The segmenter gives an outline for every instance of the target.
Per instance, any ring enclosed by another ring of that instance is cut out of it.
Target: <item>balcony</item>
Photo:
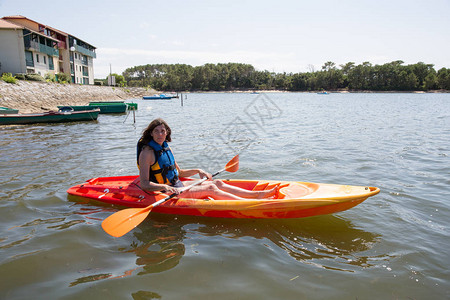
[[[56,47],[56,42],[39,35],[33,34],[30,36],[31,33],[28,31],[24,31],[25,34],[24,39],[24,44],[25,50],[29,50],[44,53],[51,56],[56,57],[60,56],[59,55],[59,50],[45,44],[51,45],[55,45]],[[65,43],[61,41],[60,43],[64,43],[65,46]]]
[[[50,56],[59,57],[59,50],[42,44],[39,44],[40,48],[39,47],[39,52],[41,52],[50,55]]]
[[[76,44],[75,44],[72,46],[76,49],[74,50],[83,54],[91,57],[96,58],[96,53],[93,51],[87,49]]]
[[[59,53],[58,49],[53,48],[39,43],[40,42],[32,41],[25,41],[25,49],[39,52],[44,53],[51,56],[58,57],[59,57]]]
[[[40,51],[40,46],[39,42],[34,41],[27,39],[29,40],[24,40],[24,45],[26,50]]]

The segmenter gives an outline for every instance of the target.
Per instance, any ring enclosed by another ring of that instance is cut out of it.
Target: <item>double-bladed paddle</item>
[[[102,227],[109,235],[116,237],[120,237],[132,230],[145,219],[153,208],[188,190],[194,186],[198,185],[207,180],[209,178],[204,178],[188,186],[181,188],[179,194],[174,193],[161,200],[158,201],[144,208],[131,208],[122,210],[117,212],[105,219],[102,223]],[[217,175],[224,171],[231,172],[236,172],[239,168],[239,155],[235,155],[226,165],[225,168],[213,174],[212,177]]]

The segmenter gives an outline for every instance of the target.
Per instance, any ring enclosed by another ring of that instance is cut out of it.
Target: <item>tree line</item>
[[[400,60],[380,65],[373,65],[367,62],[357,65],[352,62],[338,66],[333,62],[326,62],[320,70],[301,73],[279,73],[255,70],[251,64],[231,63],[207,64],[195,67],[185,64],[149,64],[128,68],[123,73],[124,82],[129,86],[151,87],[156,90],[165,91],[204,91],[259,90],[312,91],[348,89],[349,90],[390,91],[425,91],[441,89],[450,90],[450,68],[442,68],[436,71],[433,64],[428,64],[421,62],[414,64],[406,65]]]

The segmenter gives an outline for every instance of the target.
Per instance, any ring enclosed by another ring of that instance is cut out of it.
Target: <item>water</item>
[[[182,107],[179,101],[137,101],[139,105],[134,125],[132,115],[100,115],[98,122],[64,124],[4,126],[0,128],[0,299],[230,299],[450,299],[449,217],[450,213],[450,94],[346,94],[270,93],[266,94],[189,94]],[[172,126],[174,154],[182,168],[201,167],[213,172],[222,168],[236,153],[240,153],[240,169],[238,173],[223,175],[228,178],[293,180],[375,186],[381,188],[381,193],[347,211],[332,215],[290,220],[233,220],[152,214],[136,229],[121,238],[110,237],[100,228],[101,221],[120,208],[112,206],[70,199],[65,192],[69,187],[94,177],[137,174],[135,158],[135,144],[145,126],[155,117],[163,117]]]

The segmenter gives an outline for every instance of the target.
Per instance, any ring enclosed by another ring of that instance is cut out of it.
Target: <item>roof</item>
[[[22,29],[25,27],[17,25],[7,21],[3,19],[0,19],[0,28],[3,29]]]
[[[2,18],[0,20],[0,29],[25,29],[29,31],[44,37],[52,40],[56,42],[58,42],[60,41],[54,38],[39,32],[37,32],[24,26],[15,24],[6,20]]]
[[[44,33],[37,32],[25,26],[17,25],[10,22],[6,19],[24,19],[45,27],[51,30],[66,36],[71,36],[84,43],[87,44],[93,48],[98,49],[92,45],[93,44],[88,43],[81,39],[75,36],[56,29],[52,27],[46,25],[35,21],[25,17],[21,15],[17,15],[13,16],[6,16],[0,19],[0,28],[4,28],[1,24],[2,24],[2,21],[7,23],[12,26],[16,26],[17,27],[12,27],[10,28],[21,29],[27,29],[33,32],[38,34],[43,35],[48,38],[58,41],[60,41],[54,38],[43,34]],[[5,28],[9,28],[10,27],[5,27]]]
[[[27,18],[21,15],[17,15],[13,16],[6,16],[3,18],[10,18],[23,19],[27,19]]]
[[[19,15],[15,15],[17,16],[6,16],[1,19],[7,20],[10,19],[22,19],[30,21],[36,24],[44,26],[46,28],[61,34],[66,36],[70,35],[69,34],[62,31],[54,28],[52,27],[38,22],[30,19],[26,17]]]

